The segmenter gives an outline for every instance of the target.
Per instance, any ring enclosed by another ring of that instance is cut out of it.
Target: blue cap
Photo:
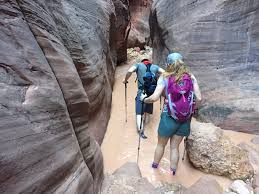
[[[171,64],[175,63],[176,60],[182,60],[182,58],[183,58],[181,54],[177,53],[172,53],[168,55],[167,59],[166,63],[167,61],[167,64]]]

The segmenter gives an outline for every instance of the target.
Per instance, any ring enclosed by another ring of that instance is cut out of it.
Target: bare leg
[[[137,130],[139,133],[140,129],[140,127],[141,123],[140,125],[141,121],[141,115],[136,115],[136,120]],[[143,121],[142,119],[142,124],[141,128],[143,131]]]
[[[176,170],[177,168],[178,163],[179,159],[179,146],[183,138],[183,136],[179,136],[175,135],[171,137],[170,142],[170,151],[171,149],[170,156],[170,165],[171,169]]]
[[[161,160],[164,153],[164,150],[167,143],[169,139],[169,137],[160,137],[158,134],[158,141],[157,146],[155,152],[154,158],[154,162],[155,164],[159,164],[160,160]]]
[[[147,136],[145,136],[144,131],[144,124],[143,119],[142,120],[141,118],[141,115],[136,115],[136,118],[137,130],[140,135],[144,140],[145,138],[146,140]],[[141,120],[143,121],[142,122],[142,123],[141,125]],[[141,129],[140,127],[141,126]]]
[[[148,124],[149,123],[151,118],[151,114],[147,113],[145,113],[144,121],[146,121],[143,123]]]

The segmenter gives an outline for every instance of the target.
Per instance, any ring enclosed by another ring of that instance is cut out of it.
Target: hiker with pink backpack
[[[153,169],[158,167],[159,163],[163,156],[165,147],[170,138],[170,168],[173,175],[175,175],[179,159],[179,146],[184,137],[188,137],[190,133],[190,125],[191,119],[195,109],[197,109],[201,101],[201,95],[197,81],[193,74],[188,70],[183,61],[181,54],[177,53],[172,53],[168,55],[166,65],[166,71],[160,76],[158,80],[156,89],[152,95],[148,97],[143,93],[140,98],[144,103],[152,103],[158,100],[161,95],[165,94],[165,99],[160,121],[158,129],[158,142],[155,150],[154,159],[152,165]]]

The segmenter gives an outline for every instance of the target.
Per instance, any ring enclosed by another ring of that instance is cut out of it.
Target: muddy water
[[[111,115],[106,134],[102,146],[102,150],[104,157],[105,173],[111,173],[122,165],[127,162],[137,162],[138,144],[138,136],[136,132],[135,117],[135,105],[134,101],[136,93],[135,75],[130,78],[127,90],[127,124],[125,121],[125,104],[124,97],[125,93],[124,86],[122,83],[124,76],[129,66],[127,65],[117,67],[116,73],[116,79],[114,87],[113,96]],[[157,140],[157,128],[160,116],[160,104],[158,101],[154,106],[154,113],[150,122],[145,127],[145,131],[148,138],[145,140],[141,139],[139,160],[139,164],[143,177],[145,177],[156,186],[162,181],[171,182],[177,182],[187,187],[188,187],[198,180],[199,178],[205,174],[193,168],[187,159],[180,161],[178,166],[177,175],[173,176],[169,174],[169,144],[166,148],[165,155],[161,161],[159,169],[155,170],[150,167],[153,160],[153,156]],[[250,142],[255,135],[241,133],[229,131],[225,133],[231,138],[233,142],[237,144],[241,142],[245,142],[259,150],[259,147]],[[231,180],[224,177],[209,175],[217,179],[224,189],[230,184]],[[180,154],[182,157],[183,151],[183,144],[181,144]]]

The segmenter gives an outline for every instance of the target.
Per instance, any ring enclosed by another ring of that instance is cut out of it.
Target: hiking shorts
[[[144,102],[143,107],[143,111],[142,108],[142,101],[140,101],[140,98],[141,92],[138,92],[138,93],[135,99],[135,105],[136,115],[143,115],[144,111],[146,113],[152,114],[153,112],[153,104],[145,104]]]
[[[183,123],[181,123],[176,120],[170,116],[169,116],[167,112],[162,112],[158,129],[158,132],[159,136],[164,137],[170,137],[174,135],[183,136],[189,136],[190,132],[190,125],[191,119],[190,119]]]

